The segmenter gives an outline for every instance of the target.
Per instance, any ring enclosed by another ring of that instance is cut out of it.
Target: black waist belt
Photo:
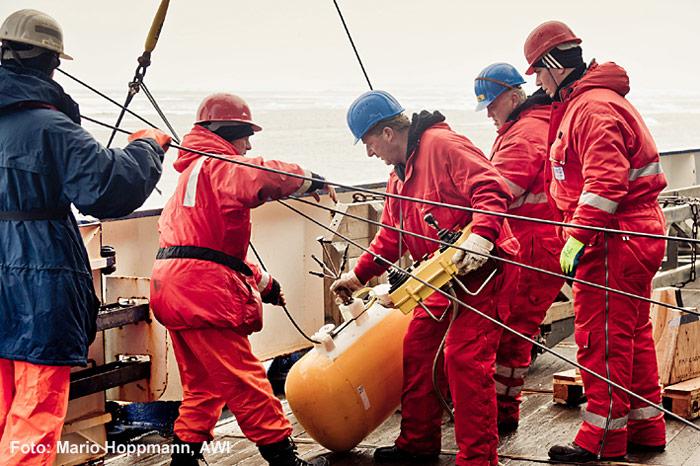
[[[245,262],[238,258],[219,251],[203,247],[191,246],[171,246],[173,247],[160,248],[155,259],[196,259],[210,261],[228,267],[228,268],[241,273],[247,276],[252,276],[253,272]]]
[[[45,220],[63,220],[67,218],[69,212],[66,210],[49,210],[45,211],[29,211],[25,212],[21,211],[0,211],[0,221],[22,221]]]

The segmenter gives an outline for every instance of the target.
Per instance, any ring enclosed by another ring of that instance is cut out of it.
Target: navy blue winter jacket
[[[0,212],[65,211],[65,218],[58,220],[0,220],[0,358],[50,365],[85,365],[88,347],[95,334],[96,305],[88,256],[70,208],[71,202],[82,213],[101,218],[125,216],[143,204],[152,191],[162,172],[163,149],[151,139],[136,140],[123,149],[106,149],[81,127],[78,107],[57,83],[41,73],[0,65]],[[41,105],[54,108],[36,108]]]

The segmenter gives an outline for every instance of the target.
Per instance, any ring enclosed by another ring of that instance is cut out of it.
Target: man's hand
[[[353,292],[363,287],[363,285],[352,270],[342,274],[340,278],[333,282],[330,288],[331,291],[341,298],[350,297]]]
[[[337,199],[337,194],[335,188],[331,185],[325,184],[322,190],[313,191],[311,194],[312,196],[316,201],[316,202],[320,202],[320,196],[319,192],[324,190],[328,193],[330,198],[333,202],[337,204],[338,200]]]
[[[277,280],[271,277],[272,283],[269,291],[262,296],[262,302],[271,304],[277,306],[282,306],[286,305],[286,301],[284,295],[282,291],[281,286]]]
[[[463,243],[459,246],[468,251],[459,250],[453,255],[452,262],[457,266],[459,275],[463,275],[475,270],[482,266],[489,258],[481,254],[489,254],[494,246],[490,241],[472,232]]]
[[[326,184],[325,187],[328,193],[330,198],[333,202],[337,204],[338,200],[336,191],[334,187],[332,185]]]
[[[318,202],[320,202],[320,193],[327,192],[329,196],[334,203],[337,203],[337,194],[335,188],[331,185],[325,182],[326,181],[324,177],[318,174],[311,172],[312,183],[307,192],[310,192],[313,198]]]
[[[163,148],[164,151],[167,151],[170,146],[172,139],[169,135],[157,129],[153,128],[147,129],[142,129],[135,132],[129,135],[128,141],[131,142],[137,139],[152,139]]]
[[[580,258],[584,251],[585,245],[581,242],[572,236],[569,236],[561,252],[560,259],[561,270],[567,275],[574,277]]]

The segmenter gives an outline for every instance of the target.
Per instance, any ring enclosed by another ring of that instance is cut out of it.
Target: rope
[[[398,271],[408,275],[421,283],[446,297],[494,324],[529,342],[541,350],[547,352],[581,370],[586,372],[602,381],[647,404],[656,408],[660,411],[699,432],[700,427],[670,411],[662,407],[593,371],[565,356],[560,354],[537,341],[525,335],[458,299],[451,296],[446,292],[434,286],[400,267],[393,264],[386,259],[342,234],[332,229],[283,201],[277,201],[281,204],[320,227],[336,235],[382,262],[397,269]],[[298,178],[312,180],[312,178],[287,172],[227,158],[216,154],[212,154],[180,146],[176,144],[170,144],[174,147],[191,152],[232,163],[238,164],[252,168],[279,173]],[[685,312],[690,311],[672,305],[642,298],[646,301]],[[443,242],[406,231],[407,234],[442,243]],[[611,289],[610,292],[617,292],[626,296],[635,297],[635,295]],[[107,124],[93,119],[85,118],[103,126],[110,126]],[[116,130],[129,134],[131,133],[122,129],[112,127]],[[582,282],[588,285],[599,287],[601,286],[587,282]],[[328,209],[324,206],[316,205],[323,208]],[[510,261],[504,261],[519,265]],[[346,185],[335,184],[345,187]],[[381,225],[388,228],[388,225]]]
[[[683,312],[700,316],[700,312],[691,309],[662,302],[627,292],[584,280],[574,278],[561,274],[497,256],[470,251],[462,247],[437,239],[409,231],[405,230],[404,234],[435,243],[442,246],[447,246],[467,252],[473,253],[522,268],[555,277],[564,279],[601,290],[615,293],[620,295],[654,304]],[[353,214],[310,202],[300,198],[292,196],[291,199],[331,212],[338,213],[380,227],[399,232],[399,228],[369,219],[363,218]]]
[[[141,116],[125,107],[110,97],[93,87],[70,74],[60,68],[56,68],[59,72],[95,93],[101,97],[112,103],[116,106],[122,109],[151,127],[157,129],[157,126]],[[98,122],[83,115],[80,116],[85,119],[102,125],[109,128],[114,129],[114,127],[110,125],[104,123]]]
[[[700,238],[686,238],[680,237],[606,228],[528,217],[501,212],[496,212],[453,204],[434,201],[364,188],[360,186],[349,185],[325,179],[325,184],[370,195],[374,198],[391,198],[424,204],[439,207],[443,207],[466,212],[484,214],[502,218],[520,220],[535,223],[574,228],[599,232],[681,242],[700,245]],[[248,167],[281,175],[308,181],[316,180],[311,177],[268,167],[247,163],[239,160],[235,160],[216,154],[196,150],[173,143],[171,147]],[[106,123],[81,115],[82,118],[107,128],[127,134],[132,134],[130,132]],[[156,125],[149,123],[152,127]]]
[[[405,274],[463,307],[475,313],[481,317],[509,332],[525,340],[544,351],[549,353],[556,357],[602,381],[638,400],[657,409],[672,418],[690,427],[696,431],[700,431],[700,427],[695,424],[641,396],[613,381],[608,379],[592,370],[536,341],[501,322],[496,318],[490,316],[461,300],[453,297],[447,292],[414,275],[409,271],[398,266],[339,232],[334,230],[283,201],[278,201],[291,210],[318,226],[330,232],[374,257],[376,261],[380,261],[388,266],[392,266],[400,272]]]
[[[291,315],[285,304],[281,305],[281,306],[289,319],[298,332],[307,340],[312,343],[317,344],[322,343],[308,336],[301,328],[296,322]],[[250,247],[258,261],[265,272],[269,273],[261,257],[252,243],[253,242],[249,242]]]
[[[351,35],[346,23],[343,15],[336,0],[332,0],[338,13],[341,21],[354,52],[368,85],[371,91],[373,87],[371,83],[362,61]]]
[[[144,93],[160,117],[165,124],[168,128],[173,138],[178,144],[181,142],[176,132],[166,116],[152,95],[150,91],[147,87],[144,82],[141,82],[141,87]]]
[[[551,276],[562,278],[591,287],[615,293],[624,296],[679,311],[700,316],[700,311],[696,311],[686,308],[640,296],[620,290],[606,287],[602,285],[560,274],[489,254],[475,253],[492,259]],[[292,197],[292,199],[312,205],[319,208],[351,217],[371,224],[401,232],[405,234],[472,253],[464,248],[429,237],[371,220],[360,217],[301,199]],[[173,144],[170,146],[223,161],[248,167],[308,180],[313,180],[313,178],[249,163],[228,158],[220,155],[208,153]],[[113,127],[107,124],[91,118],[82,116],[87,120],[106,127]],[[353,187],[334,183],[327,181],[328,184],[336,185],[353,189]],[[634,232],[619,231],[620,233],[634,235]],[[131,132],[119,128],[118,131],[128,134]],[[443,206],[451,206],[450,203]],[[417,199],[421,203],[423,200]],[[681,238],[677,239],[686,240]]]

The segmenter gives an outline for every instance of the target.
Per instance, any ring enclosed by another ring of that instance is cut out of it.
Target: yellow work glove
[[[583,253],[585,245],[574,237],[570,236],[567,240],[562,250],[560,257],[560,263],[562,271],[566,274],[573,277],[580,258]]]

